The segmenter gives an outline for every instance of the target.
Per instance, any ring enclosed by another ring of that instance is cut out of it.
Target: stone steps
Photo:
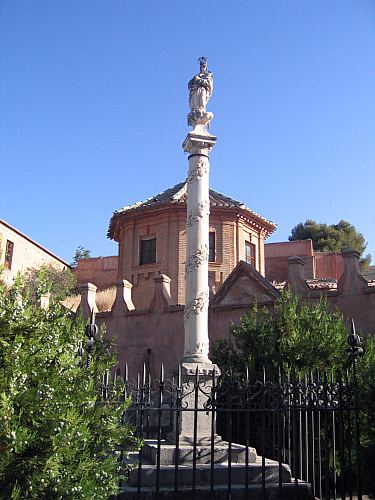
[[[191,484],[189,489],[180,487],[177,493],[171,488],[162,488],[156,496],[155,488],[149,487],[144,487],[138,494],[136,487],[126,486],[117,497],[117,500],[152,500],[156,499],[165,500],[172,500],[176,499],[181,500],[225,500],[229,499],[227,486],[221,485],[215,485],[213,493],[211,493],[209,485],[202,485],[197,488],[195,494],[191,489]],[[293,500],[313,500],[314,497],[308,484],[299,480],[296,487],[294,483],[284,483],[280,494],[279,483],[267,483],[264,492],[260,484],[249,484],[247,491],[244,485],[232,485],[231,492],[231,500],[265,500],[276,500],[280,499]]]
[[[180,444],[178,451],[178,463],[182,465],[192,465],[194,454],[196,459],[197,464],[210,464],[212,459],[211,445],[204,443],[196,445],[195,452],[192,445]],[[163,441],[160,447],[160,455],[159,457],[161,465],[168,465],[176,463],[176,444]],[[214,463],[224,463],[228,461],[229,445],[227,442],[221,440],[214,444],[213,453],[213,459]],[[151,463],[156,465],[158,452],[158,444],[157,440],[146,440],[141,452],[143,457]],[[234,464],[240,463],[244,464],[246,461],[246,446],[233,443],[231,446],[231,462]],[[247,449],[248,463],[255,463],[257,456],[255,448],[249,447]]]
[[[249,484],[262,483],[262,458],[258,456],[254,463],[249,463],[247,467],[244,463],[238,464],[232,464],[230,469],[231,477],[231,484],[244,486],[247,476]],[[229,468],[227,462],[213,464],[213,480],[215,487],[227,485]],[[155,486],[157,477],[157,469],[155,465],[149,464],[143,464],[141,468],[141,483],[142,487],[151,487]],[[161,488],[167,488],[174,484],[175,476],[175,465],[161,465],[159,472],[159,483]],[[195,471],[195,481],[197,486],[210,484],[211,478],[211,464],[197,464]],[[192,486],[194,470],[191,464],[187,465],[180,465],[178,468],[178,484],[182,487]],[[265,479],[266,483],[279,483],[279,463],[271,460],[266,459],[265,464]],[[289,466],[281,464],[280,471],[282,483],[291,483],[291,474]],[[129,486],[136,486],[138,481],[138,470],[137,468],[130,472]]]

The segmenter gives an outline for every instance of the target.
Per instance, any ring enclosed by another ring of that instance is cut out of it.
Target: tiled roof
[[[161,207],[170,204],[185,204],[187,197],[187,182],[184,181],[154,196],[147,199],[121,208],[115,211],[111,219],[108,233],[108,237],[112,238],[115,227],[115,222],[121,214]],[[268,226],[270,233],[273,232],[276,227],[274,223],[261,216],[249,208],[243,203],[211,189],[210,190],[210,206],[220,208],[237,208],[249,213],[249,215],[258,219]]]
[[[307,279],[306,282],[310,289],[315,290],[337,290],[337,280],[334,278],[321,278],[317,279]],[[288,282],[284,281],[279,282],[273,281],[272,284],[275,288],[282,291],[287,283]],[[366,279],[366,276],[364,276],[366,280],[369,287],[375,287],[375,279]]]
[[[307,279],[306,281],[309,287],[314,290],[336,290],[337,288],[337,279],[333,278],[320,278],[318,279]]]
[[[363,277],[368,281],[375,281],[375,266],[369,266],[369,268],[362,272]]]

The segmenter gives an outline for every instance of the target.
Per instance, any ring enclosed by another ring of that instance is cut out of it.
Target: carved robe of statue
[[[212,94],[213,88],[213,82],[212,73],[208,71],[209,72],[201,72],[193,77],[188,83],[189,97],[189,106],[191,111],[199,109],[204,110],[206,109],[207,102],[208,102]]]

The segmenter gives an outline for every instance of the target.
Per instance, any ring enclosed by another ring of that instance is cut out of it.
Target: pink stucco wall
[[[118,256],[108,256],[106,257],[101,257],[82,259],[78,261],[76,270],[75,271],[76,276],[79,283],[84,283],[91,282],[100,290],[113,286],[117,280],[118,272]]]
[[[177,363],[182,361],[184,341],[183,312],[183,306],[173,306],[163,312],[136,311],[128,313],[123,317],[114,318],[110,313],[102,313],[97,315],[98,324],[104,322],[108,333],[112,336],[116,337],[119,356],[119,366],[123,374],[125,361],[128,363],[130,377],[135,375],[142,371],[143,363],[149,363],[150,369],[153,376],[158,377],[160,369],[160,364],[163,363],[166,375],[171,374]],[[358,330],[368,335],[375,335],[375,289],[369,292],[355,295],[344,295],[336,292],[330,293],[327,297],[329,305],[332,310],[340,309],[347,323],[354,318]],[[210,346],[217,339],[230,336],[229,329],[231,322],[238,324],[243,313],[252,310],[253,303],[238,305],[211,307],[209,313],[209,330]],[[310,301],[319,301],[319,295],[310,297]],[[268,302],[267,307],[273,307],[273,302]]]

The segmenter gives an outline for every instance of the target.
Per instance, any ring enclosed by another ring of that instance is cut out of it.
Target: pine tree
[[[292,230],[288,241],[311,239],[313,243],[313,247],[316,251],[325,252],[340,252],[344,249],[349,247],[359,252],[362,257],[360,261],[361,267],[367,269],[371,262],[371,255],[369,254],[363,257],[367,244],[363,235],[350,223],[344,220],[340,220],[338,224],[328,225],[324,223],[318,223],[313,220],[306,220],[306,222],[297,224]]]

